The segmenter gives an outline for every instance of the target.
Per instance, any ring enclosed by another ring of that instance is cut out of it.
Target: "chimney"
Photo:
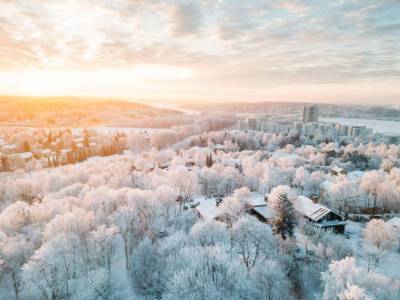
[[[310,197],[313,202],[313,203],[317,204],[318,202],[318,196],[314,194],[313,193]]]

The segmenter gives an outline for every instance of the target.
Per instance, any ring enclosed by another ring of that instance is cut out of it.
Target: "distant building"
[[[256,130],[257,128],[257,119],[253,118],[248,118],[247,120],[248,128],[252,130]]]
[[[2,150],[4,154],[13,154],[17,153],[17,145],[13,144],[6,144],[2,146]]]
[[[353,137],[362,137],[366,135],[367,134],[367,130],[366,126],[351,126],[350,129],[350,135]]]
[[[400,135],[398,134],[394,134],[386,133],[388,134],[384,134],[384,139],[385,143],[389,145],[392,144],[400,144]]]
[[[346,171],[342,168],[337,166],[335,166],[331,168],[331,175],[336,176],[342,175],[346,175]]]
[[[318,122],[318,118],[319,110],[318,106],[314,105],[310,106],[305,106],[303,110],[303,123],[305,123]]]

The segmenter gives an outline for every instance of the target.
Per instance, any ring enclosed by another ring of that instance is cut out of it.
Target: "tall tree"
[[[287,186],[278,186],[272,190],[268,201],[275,212],[275,217],[273,220],[273,233],[279,235],[284,239],[288,237],[292,237],[294,233],[295,226],[297,225],[297,221],[296,214],[294,209],[293,200],[295,195],[291,188]]]
[[[213,161],[211,153],[208,155],[207,154],[206,161],[206,165],[208,168],[212,167],[213,163]]]
[[[32,150],[31,149],[30,145],[28,141],[24,141],[23,146],[23,150],[24,152],[28,152]]]

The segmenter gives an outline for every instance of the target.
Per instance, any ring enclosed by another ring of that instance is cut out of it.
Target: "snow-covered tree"
[[[333,261],[330,265],[328,271],[324,272],[322,276],[324,283],[324,289],[322,299],[326,300],[337,299],[359,299],[356,297],[365,297],[363,299],[395,299],[400,296],[400,287],[398,283],[394,283],[388,278],[380,274],[372,272],[367,272],[364,268],[357,266],[353,257],[348,257],[338,261]]]
[[[374,201],[373,204],[373,208],[375,209],[377,208],[378,198],[379,186],[385,179],[386,174],[381,171],[373,170],[371,171],[367,171],[363,176],[361,182],[360,187],[367,195],[371,195],[372,196]]]
[[[382,220],[378,219],[373,219],[368,222],[363,232],[366,240],[377,248],[381,250],[389,250],[393,248],[395,241],[395,234],[390,226]]]
[[[295,227],[297,223],[297,218],[296,213],[294,207],[294,202],[296,195],[294,191],[288,186],[278,186],[272,190],[268,198],[268,202],[274,210],[276,215],[273,221],[273,230],[274,234],[278,234],[284,239],[293,236]]]
[[[353,205],[354,206],[356,202],[356,198],[358,195],[357,186],[345,176],[340,176],[338,180],[331,185],[329,192],[331,196],[333,206],[342,214],[343,212],[346,219]]]
[[[269,257],[274,257],[276,252],[276,248],[273,241],[272,233],[269,227],[255,219],[253,217],[245,216],[237,221],[232,228],[232,240],[234,251],[238,253],[247,270],[249,271]]]

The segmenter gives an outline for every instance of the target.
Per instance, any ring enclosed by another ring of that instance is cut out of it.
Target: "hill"
[[[105,125],[113,126],[117,125],[130,126],[136,126],[135,121],[148,117],[159,117],[163,118],[181,113],[172,110],[156,108],[145,104],[109,99],[66,97],[26,97],[0,96],[0,124],[4,125],[49,127],[64,126],[82,126]]]

